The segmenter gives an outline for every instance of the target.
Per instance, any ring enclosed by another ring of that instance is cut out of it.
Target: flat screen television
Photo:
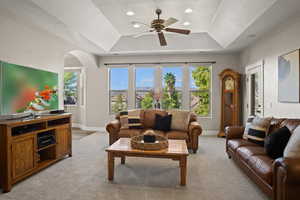
[[[0,116],[28,112],[37,112],[50,110],[54,110],[58,109],[58,94],[57,90],[58,86],[58,74],[51,72],[18,65],[4,62],[0,61]]]

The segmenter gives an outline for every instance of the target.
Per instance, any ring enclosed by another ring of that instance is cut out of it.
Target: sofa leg
[[[196,154],[197,153],[197,149],[193,149],[193,153]]]
[[[228,158],[231,159],[231,155],[229,154],[228,153]]]

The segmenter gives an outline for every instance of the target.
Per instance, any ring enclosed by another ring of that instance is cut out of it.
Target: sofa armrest
[[[118,133],[121,127],[121,124],[119,120],[116,120],[112,121],[106,125],[106,129],[108,133],[113,134]]]
[[[233,139],[237,139],[242,138],[244,131],[245,128],[242,126],[227,126],[225,130],[226,140]]]
[[[189,135],[192,136],[194,134],[198,136],[200,136],[202,133],[202,128],[200,124],[198,122],[194,121],[195,122],[191,122],[189,125]]]
[[[120,130],[121,126],[121,124],[119,120],[116,120],[112,121],[106,125],[106,130],[109,134],[109,143],[110,145],[114,143],[118,138],[118,134]]]
[[[273,164],[273,199],[276,200],[294,200],[299,199],[300,181],[300,158],[280,158],[275,160]]]
[[[198,149],[198,139],[199,137],[202,133],[202,128],[200,124],[198,122],[194,121],[192,122],[190,122],[188,130],[189,139],[190,141],[191,147],[194,153],[196,153]]]

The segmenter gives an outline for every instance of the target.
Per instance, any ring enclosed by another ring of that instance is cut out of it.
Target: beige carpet
[[[211,200],[259,200],[268,199],[249,178],[242,173],[231,160],[229,160],[224,152],[224,139],[206,136],[200,137],[200,148],[197,154],[191,154],[188,159],[188,172],[187,187],[179,187],[179,175],[178,162],[170,160],[160,159],[128,158],[125,165],[120,166],[120,160],[116,160],[115,181],[111,183],[107,181],[106,154],[104,150],[107,146],[108,140],[108,135],[103,133],[96,133],[78,140],[73,140],[73,157],[64,160],[23,181],[15,186],[11,192],[6,194],[0,194],[0,200],[113,200]]]
[[[82,130],[79,128],[72,128],[72,139],[75,140],[79,140],[85,137],[94,133],[96,132],[94,131],[90,131]]]

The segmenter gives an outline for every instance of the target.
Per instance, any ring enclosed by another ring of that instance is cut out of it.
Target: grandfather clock
[[[220,130],[218,136],[220,137],[224,137],[225,135],[225,129],[227,126],[231,126],[240,125],[240,84],[241,74],[230,69],[225,69],[224,71],[219,74],[221,85],[221,117]]]

